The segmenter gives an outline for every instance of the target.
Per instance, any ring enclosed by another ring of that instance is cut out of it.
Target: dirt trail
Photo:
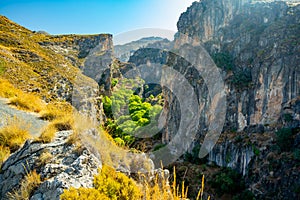
[[[16,117],[22,121],[26,122],[24,123],[30,125],[29,130],[30,134],[35,137],[39,136],[43,127],[46,125],[47,125],[48,122],[42,120],[38,118],[38,117],[36,114],[24,111],[18,110],[14,108],[7,105],[8,101],[7,99],[0,98],[0,128],[4,126],[7,122],[7,119],[9,119],[13,117]]]

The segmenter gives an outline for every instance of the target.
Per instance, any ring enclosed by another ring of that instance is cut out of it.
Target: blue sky
[[[158,28],[176,31],[176,24],[181,13],[185,11],[188,6],[190,6],[193,0],[105,0],[92,0],[88,1],[80,0],[0,0],[0,14],[5,16],[14,21],[32,30],[43,30],[51,34],[67,34],[71,33],[80,34],[109,33],[115,34],[141,28]]]

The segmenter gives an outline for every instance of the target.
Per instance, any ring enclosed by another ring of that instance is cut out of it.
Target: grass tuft
[[[10,102],[9,104],[13,105],[20,109],[28,111],[39,112],[43,109],[44,104],[39,97],[35,96],[34,94],[26,93],[16,88],[8,81],[4,79],[0,78],[0,97],[9,98],[10,98]]]
[[[40,112],[41,119],[46,120],[52,121],[56,119],[62,118],[67,113],[71,113],[73,112],[73,108],[72,107],[69,103],[63,102],[50,102],[50,103],[46,105],[44,109]]]
[[[9,157],[10,153],[10,149],[8,147],[0,146],[0,167],[2,165],[5,160]]]
[[[21,181],[21,185],[19,189],[14,191],[11,193],[9,193],[8,198],[12,200],[20,200],[29,199],[34,191],[41,183],[41,179],[40,175],[35,172],[37,171],[32,171],[24,177],[25,178]]]
[[[21,120],[15,117],[11,119],[8,119],[7,125],[1,128],[0,129],[0,146],[9,148],[11,152],[13,152],[20,148],[21,146],[25,141],[26,140],[30,138],[30,135],[28,129],[29,129],[29,125],[28,125],[24,122]]]
[[[9,98],[13,97],[22,92],[21,90],[17,89],[8,81],[4,79],[0,78],[0,97]]]
[[[52,121],[45,127],[37,141],[42,141],[40,142],[47,143],[52,142],[52,141],[55,136],[56,132],[61,131],[70,130],[74,129],[75,125],[75,118],[73,113],[73,109],[71,105],[67,103],[57,102],[56,103],[52,103],[47,105],[45,111],[44,109],[41,113],[41,119],[46,119]]]
[[[54,138],[57,131],[58,131],[56,127],[51,123],[50,124],[46,126],[37,140],[39,142],[46,143],[50,143],[53,139]]]
[[[37,164],[39,166],[43,166],[50,162],[50,161],[53,157],[51,153],[48,151],[44,151],[39,157]]]
[[[36,96],[32,94],[23,93],[22,95],[21,92],[18,96],[10,98],[10,100],[9,104],[12,105],[16,106],[18,108],[23,110],[37,112],[37,113],[41,111],[43,107],[44,106],[42,101]]]

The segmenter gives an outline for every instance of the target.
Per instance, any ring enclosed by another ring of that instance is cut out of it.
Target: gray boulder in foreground
[[[33,193],[30,199],[33,200],[51,200],[58,200],[64,189],[72,187],[78,188],[83,187],[89,188],[93,186],[93,177],[98,173],[98,169],[102,167],[102,162],[97,157],[84,147],[80,147],[67,143],[69,137],[72,133],[72,131],[63,131],[57,133],[55,138],[52,143],[46,144],[28,140],[23,147],[9,157],[7,161],[2,166],[0,173],[0,195],[1,199],[8,199],[8,193],[18,189],[22,180],[27,173],[34,170],[41,175],[42,182],[39,186]],[[41,155],[48,155],[41,159]]]

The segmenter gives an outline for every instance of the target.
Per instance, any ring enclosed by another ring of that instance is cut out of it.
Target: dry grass
[[[21,120],[15,117],[12,118],[7,120],[7,125],[0,129],[0,146],[7,147],[13,152],[14,151],[18,149],[25,141],[26,140],[30,138],[30,135],[28,130],[30,126]]]
[[[11,193],[9,193],[8,198],[12,200],[22,200],[29,199],[32,194],[37,187],[41,184],[41,180],[40,175],[35,172],[37,171],[33,171],[29,173],[28,173],[21,182],[21,185],[19,189],[14,191]]]
[[[51,123],[50,124],[46,126],[39,137],[39,138],[36,139],[36,141],[46,143],[50,143],[53,139],[55,137],[55,133],[58,131],[55,126]]]
[[[28,111],[39,112],[43,109],[44,104],[38,97],[33,94],[21,93],[19,93],[16,97],[10,98],[10,100],[9,104],[12,105],[13,105],[20,109]]]
[[[108,165],[109,166],[118,167],[117,165],[121,160],[126,161],[126,154],[129,152],[116,145],[114,141],[111,137],[107,132],[102,130],[98,130],[99,135],[95,137],[90,135],[84,134],[81,135],[82,139],[86,145],[89,145],[90,149],[97,152],[94,153],[99,153],[104,164]],[[127,166],[129,166],[129,162],[128,160]]]
[[[43,109],[44,105],[44,104],[39,97],[38,97],[33,94],[26,93],[16,88],[8,81],[4,79],[0,78],[0,97],[9,98],[10,98],[10,100],[9,104],[13,105],[19,108],[20,109],[28,111],[39,112]]]
[[[48,151],[44,151],[39,157],[37,164],[39,166],[43,166],[50,162],[53,157],[51,153]]]
[[[48,143],[52,142],[55,136],[56,132],[61,131],[72,130],[74,126],[74,119],[72,115],[70,114],[71,115],[66,115],[60,118],[56,119],[47,125],[42,132],[42,133],[38,139],[36,140],[39,141],[40,141],[44,143]]]
[[[71,134],[66,142],[66,144],[70,145],[74,145],[73,144],[79,147],[80,145],[80,137],[78,132],[77,131],[73,131],[73,133]]]
[[[9,119],[7,119],[7,123],[5,127],[0,128],[0,165],[9,157],[10,153],[15,151],[19,149],[23,144],[26,140],[30,138],[30,135],[28,130],[30,126],[21,120],[15,117]]]
[[[52,142],[53,138],[55,137],[55,133],[59,131],[72,130],[74,129],[75,125],[75,121],[73,109],[71,105],[67,103],[61,102],[57,102],[55,103],[51,103],[46,106],[46,109],[41,112],[41,118],[50,120],[51,122],[45,127],[37,141],[42,141],[40,142],[47,143]]]
[[[169,184],[168,179],[167,181],[163,174],[159,179],[157,175],[154,181],[155,182],[144,181],[143,185],[144,193],[144,198],[142,199],[149,200],[162,200],[160,199],[169,200],[181,200],[188,199],[188,187],[185,186],[184,182],[181,183],[181,186],[177,185],[176,176],[176,171],[174,166],[173,173],[173,182],[171,186]],[[196,200],[203,200],[204,184],[204,175],[202,178],[202,184],[197,197]],[[210,200],[210,197],[208,197],[208,200]]]
[[[0,146],[0,167],[2,165],[5,160],[9,157],[10,153],[10,149],[7,147]]]
[[[46,105],[44,109],[40,112],[41,119],[52,121],[56,119],[62,118],[67,113],[71,113],[73,112],[73,108],[72,107],[69,103],[65,102],[50,102],[50,103]]]
[[[75,120],[73,114],[74,113],[66,113],[65,115],[52,121],[51,124],[59,131],[73,130],[75,122]]]
[[[17,89],[8,81],[4,79],[0,78],[0,97],[9,98],[10,98],[15,96],[21,92],[21,90]]]

